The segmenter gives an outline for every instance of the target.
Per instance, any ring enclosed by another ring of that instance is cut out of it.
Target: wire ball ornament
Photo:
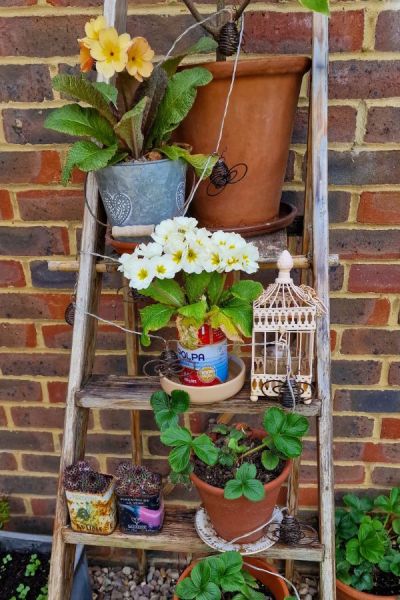
[[[237,52],[240,42],[240,34],[236,24],[234,21],[229,21],[223,25],[220,31],[218,42],[218,50],[222,55],[227,57],[231,56]]]
[[[177,354],[174,350],[168,348],[162,352],[158,358],[147,361],[143,366],[143,371],[146,376],[162,376],[170,378],[180,374],[183,371],[183,367]]]
[[[287,509],[284,510],[281,522],[273,521],[267,526],[266,534],[268,538],[275,542],[283,543],[290,546],[303,545],[303,546],[312,545],[318,542],[318,533],[314,528],[300,521],[294,516],[288,513]]]
[[[292,409],[302,402],[307,403],[312,400],[304,400],[304,387],[313,387],[307,383],[303,383],[303,387],[298,383],[294,377],[289,374],[284,382],[276,380],[277,386],[276,384],[272,389],[274,393],[278,394],[278,399],[282,406],[286,408]],[[271,381],[267,381],[262,386],[262,391],[265,396],[270,396],[270,389]]]
[[[227,185],[232,185],[238,183],[246,176],[248,169],[247,165],[244,163],[238,163],[230,168],[228,166],[225,161],[223,156],[221,156],[213,168],[210,177],[210,182],[207,188],[207,194],[210,196],[216,196],[222,192]]]

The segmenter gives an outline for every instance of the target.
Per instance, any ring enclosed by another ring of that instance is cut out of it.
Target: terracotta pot
[[[247,571],[261,583],[265,585],[272,593],[276,600],[283,600],[290,594],[286,584],[283,580],[268,573],[262,572],[256,569],[266,569],[271,572],[278,573],[275,567],[274,567],[264,560],[259,558],[244,557],[244,569]],[[196,562],[193,562],[183,571],[177,583],[188,577]],[[178,596],[174,595],[173,600],[179,600]]]
[[[362,592],[345,584],[338,579],[336,582],[336,596],[337,600],[397,600],[400,596],[397,595],[393,596],[379,596],[364,592]]]
[[[288,461],[280,475],[272,481],[264,485],[265,493],[264,500],[253,502],[243,497],[235,500],[224,499],[224,489],[212,486],[203,481],[193,473],[189,476],[196,487],[202,502],[217,534],[228,542],[259,527],[271,518],[281,487],[288,477],[291,469],[291,461]],[[246,543],[257,541],[263,534],[263,529],[251,535],[243,536],[237,543]],[[265,435],[264,430],[253,430],[252,437],[261,440]]]
[[[208,180],[200,186],[192,207],[193,214],[199,219],[201,226],[213,228],[236,228],[261,225],[277,218],[297,103],[303,75],[310,69],[311,62],[308,57],[294,56],[274,56],[276,57],[240,61],[227,115],[220,149],[229,168],[239,163],[245,163],[248,168],[247,175],[239,182],[228,186],[215,197],[207,194]],[[194,153],[207,153],[214,152],[218,136],[233,68],[233,61],[201,64],[213,74],[213,80],[209,85],[198,88],[196,101],[189,115],[177,131],[176,139],[184,139],[194,147]]]

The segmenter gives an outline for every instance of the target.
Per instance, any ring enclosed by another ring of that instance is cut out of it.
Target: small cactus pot
[[[156,534],[162,529],[164,518],[164,508],[162,492],[145,497],[135,497],[117,494],[117,501],[119,524],[119,529],[123,532],[129,534]]]
[[[110,481],[106,490],[102,493],[90,493],[66,490],[66,495],[70,518],[71,526],[74,531],[94,534],[109,535],[114,531],[117,523],[116,517],[115,484],[115,480],[113,476],[109,476]]]

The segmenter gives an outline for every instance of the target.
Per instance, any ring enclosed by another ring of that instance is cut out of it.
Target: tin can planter
[[[132,464],[128,462],[121,462],[117,469],[117,485],[116,490],[119,524],[119,529],[123,532],[129,534],[156,534],[162,529],[164,518],[164,508],[162,492],[162,483],[161,476],[144,467]]]
[[[113,226],[123,227],[128,226],[157,225],[163,220],[183,215],[185,199],[186,176],[187,166],[185,162],[180,159],[173,161],[169,159],[150,161],[137,161],[122,163],[99,170],[95,172],[96,179],[109,222]],[[137,238],[124,237],[122,241],[127,242],[137,241]]]
[[[180,363],[183,368],[179,376],[181,383],[192,386],[201,387],[218,385],[227,381],[229,372],[228,371],[229,364],[228,356],[227,339],[220,329],[216,330],[207,325],[203,325],[198,332],[198,336],[200,343],[198,347],[194,349],[190,349],[178,342],[177,351]]]
[[[109,479],[109,484],[106,490],[102,493],[96,492],[88,492],[70,491],[66,490],[67,501],[71,523],[71,527],[75,531],[95,534],[108,535],[113,532],[116,526],[116,506],[114,490],[115,488],[115,482],[113,476],[107,476]]]

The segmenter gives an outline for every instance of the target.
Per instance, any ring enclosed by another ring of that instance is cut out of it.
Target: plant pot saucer
[[[176,376],[169,378],[165,376],[160,377],[160,384],[163,390],[170,395],[173,390],[182,390],[187,392],[190,397],[190,403],[196,405],[205,405],[226,400],[233,397],[242,389],[245,379],[245,365],[242,359],[230,354],[229,357],[229,371],[228,380],[224,383],[211,386],[193,386],[182,384]]]
[[[256,554],[264,551],[273,546],[276,542],[265,534],[255,542],[241,544],[238,542],[230,542],[225,540],[216,533],[214,528],[205,509],[201,507],[196,511],[195,522],[195,527],[198,534],[202,541],[215,550],[220,552],[233,551],[237,551],[244,556]],[[279,508],[275,507],[271,520],[278,523],[282,522],[283,514]]]
[[[130,254],[134,252],[135,249],[139,242],[134,242],[124,241],[118,240],[113,237],[110,232],[107,232],[106,237],[106,241],[107,245],[112,247],[119,255],[126,253]]]
[[[217,231],[220,229],[228,233],[233,232],[238,233],[244,237],[253,237],[267,233],[271,233],[277,231],[286,227],[292,223],[297,214],[297,208],[289,203],[281,202],[278,216],[274,219],[268,222],[262,223],[255,225],[232,228],[208,228],[212,231]]]

